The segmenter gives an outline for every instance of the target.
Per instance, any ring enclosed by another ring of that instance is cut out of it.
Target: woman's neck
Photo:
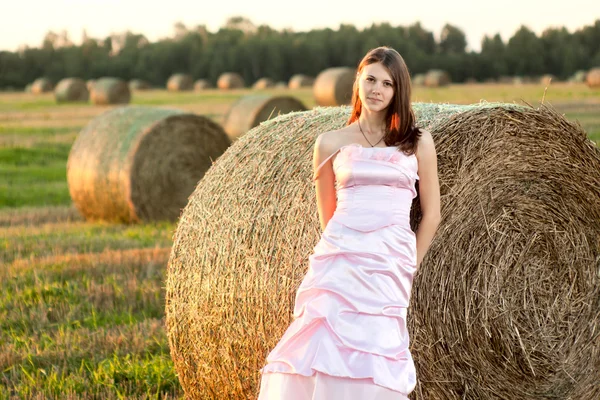
[[[361,128],[365,135],[369,137],[378,138],[385,134],[386,128],[385,111],[381,112],[370,112],[364,108],[363,108],[360,116],[358,120]]]

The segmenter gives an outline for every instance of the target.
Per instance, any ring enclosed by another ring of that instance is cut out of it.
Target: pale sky
[[[39,48],[46,33],[51,30],[57,33],[67,29],[70,39],[76,44],[80,44],[83,30],[87,30],[88,36],[98,39],[128,30],[145,35],[151,41],[173,35],[175,22],[182,22],[189,28],[204,24],[213,33],[231,16],[240,15],[250,19],[255,25],[266,24],[275,29],[291,28],[296,31],[306,31],[311,29],[329,27],[336,30],[341,23],[354,24],[359,30],[374,23],[388,22],[394,26],[400,25],[405,26],[420,21],[423,27],[433,32],[437,39],[444,24],[449,23],[462,29],[467,37],[469,48],[479,52],[482,36],[500,33],[505,43],[521,25],[525,25],[538,34],[548,27],[565,26],[570,32],[587,25],[592,25],[596,19],[600,19],[600,0],[503,0],[497,1],[475,0],[443,0],[413,1],[387,0],[357,1],[299,0],[170,0],[166,1],[142,0],[2,0],[0,15],[0,50],[14,51],[23,44]]]

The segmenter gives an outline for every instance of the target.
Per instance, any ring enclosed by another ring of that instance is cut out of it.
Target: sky
[[[21,44],[39,48],[46,33],[51,30],[57,33],[66,30],[72,42],[80,45],[83,29],[91,38],[104,38],[112,33],[120,33],[128,30],[144,35],[151,41],[174,35],[174,23],[181,22],[189,28],[204,24],[213,33],[230,17],[240,15],[250,19],[256,25],[266,24],[275,29],[293,28],[296,32],[328,27],[336,30],[342,23],[352,24],[360,29],[367,27],[374,23],[387,22],[394,26],[406,26],[419,21],[424,28],[433,32],[437,39],[442,28],[447,22],[458,27],[467,35],[468,49],[480,51],[482,36],[500,33],[505,43],[521,25],[525,25],[540,35],[546,28],[564,26],[571,32],[587,25],[593,25],[596,19],[600,19],[600,0],[503,0],[499,1],[473,0],[428,0],[423,1],[379,0],[363,1],[341,0],[303,0],[296,2],[285,0],[171,0],[165,1],[145,0],[3,0],[0,16],[0,50],[16,51]]]

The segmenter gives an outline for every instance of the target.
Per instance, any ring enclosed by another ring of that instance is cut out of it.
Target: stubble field
[[[111,108],[88,105],[56,105],[52,94],[0,93],[0,398],[182,398],[183,394],[170,358],[164,323],[164,284],[166,267],[176,223],[169,222],[131,225],[85,222],[71,204],[66,178],[66,163],[71,146],[81,129],[93,118]],[[593,141],[600,146],[600,90],[592,90],[581,84],[553,84],[546,92],[542,85],[458,85],[437,89],[414,88],[413,101],[471,104],[481,101],[524,102],[537,106],[544,99],[571,120],[579,121]],[[220,123],[231,103],[251,90],[172,93],[162,90],[134,93],[132,104],[182,109],[207,116]],[[311,89],[291,91],[281,89],[264,92],[296,96],[309,108],[315,106]]]

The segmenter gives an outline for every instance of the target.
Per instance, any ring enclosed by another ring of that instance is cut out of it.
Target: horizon
[[[205,13],[198,12],[199,17],[194,17],[195,9],[202,8],[200,4],[191,0],[172,0],[167,8],[139,0],[60,0],[50,3],[34,0],[24,1],[8,6],[9,11],[0,15],[0,50],[14,52],[24,46],[40,48],[46,34],[50,31],[58,34],[67,30],[70,41],[79,46],[84,30],[90,38],[103,39],[112,34],[128,31],[143,35],[151,42],[174,36],[176,23],[182,23],[189,29],[203,24],[211,32],[217,31],[230,17],[239,16],[247,18],[257,26],[267,25],[276,30],[291,29],[296,32],[327,28],[337,30],[341,24],[350,24],[361,30],[374,24],[389,23],[393,26],[407,26],[420,22],[422,27],[432,33],[438,42],[442,27],[447,23],[457,27],[463,31],[467,40],[467,51],[480,51],[483,37],[500,34],[505,44],[523,24],[539,36],[545,29],[565,27],[571,33],[586,26],[592,26],[600,17],[600,2],[589,0],[573,0],[566,4],[557,0],[548,1],[536,0],[525,1],[507,0],[501,4],[470,4],[470,0],[457,0],[451,4],[438,0],[412,5],[410,10],[396,10],[394,0],[381,0],[376,6],[370,4],[361,8],[340,7],[341,2],[329,2],[324,4],[318,0],[307,0],[300,9],[289,12],[285,4],[264,0],[258,0],[250,4],[237,0],[230,1],[226,4],[211,4],[211,17],[207,18]],[[110,8],[111,4],[121,11],[117,14]]]

